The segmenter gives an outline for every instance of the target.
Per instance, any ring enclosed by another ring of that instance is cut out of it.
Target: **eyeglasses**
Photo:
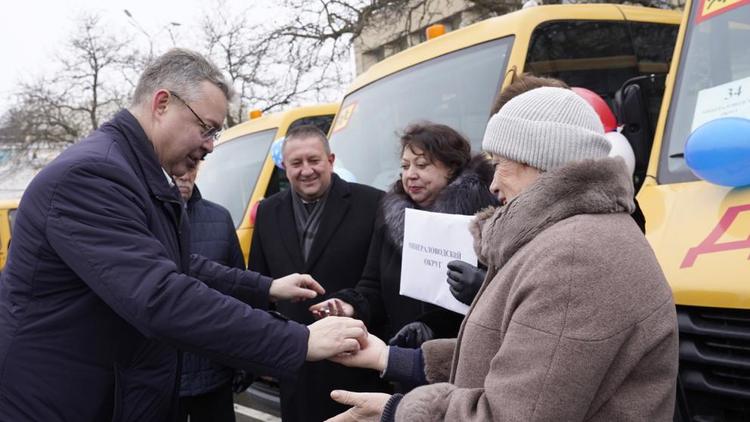
[[[186,106],[189,111],[195,116],[202,130],[200,135],[205,139],[211,139],[218,140],[221,133],[222,129],[221,127],[212,126],[205,123],[203,119],[190,107],[186,101],[173,91],[168,91],[168,92]]]

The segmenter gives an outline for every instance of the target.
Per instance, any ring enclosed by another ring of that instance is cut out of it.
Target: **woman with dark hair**
[[[370,330],[391,339],[391,344],[407,347],[417,347],[423,342],[432,338],[450,338],[456,335],[463,316],[428,303],[399,295],[405,208],[412,208],[443,213],[471,215],[488,206],[496,205],[496,200],[489,190],[493,170],[487,158],[482,155],[471,157],[470,144],[463,136],[448,126],[426,122],[408,126],[401,137],[401,176],[384,197],[371,244],[367,263],[360,281],[355,288],[340,291],[332,298],[309,308],[317,318],[329,315],[351,316],[363,320]]]

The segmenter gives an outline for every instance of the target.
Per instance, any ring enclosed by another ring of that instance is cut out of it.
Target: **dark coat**
[[[418,320],[426,323],[433,331],[436,338],[451,338],[457,335],[463,315],[445,309],[428,303],[400,295],[400,278],[405,208],[419,208],[411,199],[395,184],[393,190],[385,195],[370,248],[366,267],[356,287],[339,292],[334,295],[349,303],[355,308],[356,316],[364,321],[371,331],[378,333],[386,341],[405,325]],[[471,215],[485,207],[498,204],[489,190],[492,174],[491,166],[483,156],[476,156],[456,178],[441,191],[429,211],[456,214]]]
[[[261,305],[267,301],[271,279],[255,273],[228,268],[188,253],[189,229],[177,188],[169,185],[152,146],[135,117],[125,109],[86,139],[66,150],[34,178],[21,200],[9,261],[0,281],[0,421],[141,421],[167,422],[175,417],[181,359],[177,348],[202,353],[226,364],[284,378],[292,376],[305,360],[309,332],[305,327],[267,314],[219,292],[229,293],[246,302]]]
[[[327,291],[325,297],[298,303],[279,303],[276,308],[291,319],[306,324],[312,323],[313,319],[308,307],[328,298],[330,293],[353,285],[358,281],[364,267],[376,213],[382,192],[370,187],[344,181],[334,174],[331,188],[326,201],[317,235],[313,242],[308,261],[304,263],[293,215],[291,191],[276,193],[259,204],[249,260],[249,268],[275,278],[284,276],[294,272],[311,274]],[[344,411],[349,407],[331,401],[329,394],[332,389],[341,388],[357,391],[374,391],[380,387],[379,377],[374,371],[348,368],[328,362],[305,363],[298,380],[294,385],[282,383],[282,417],[285,422],[296,421],[321,421]]]
[[[245,270],[245,263],[232,219],[229,211],[220,205],[202,198],[200,191],[196,185],[192,194],[186,205],[190,228],[190,253],[201,255],[210,260],[226,266]],[[212,361],[205,357],[191,353],[184,353],[183,358],[180,392],[180,396],[193,396],[210,392],[230,382],[234,373],[233,369]]]

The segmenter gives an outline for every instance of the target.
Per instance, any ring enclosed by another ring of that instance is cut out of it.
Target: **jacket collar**
[[[632,213],[635,208],[633,197],[634,191],[632,180],[627,171],[623,160],[619,158],[608,158],[597,160],[586,160],[572,163],[557,169],[542,174],[538,180],[525,191],[504,206],[485,210],[477,214],[470,227],[474,238],[474,246],[480,261],[499,269],[509,260],[512,255],[542,231],[560,221],[576,215],[584,214]]]
[[[302,268],[302,271],[308,271],[320,257],[326,246],[350,207],[350,186],[334,173],[332,177],[332,182],[316,237],[312,245],[307,262],[303,260],[299,242],[299,236],[296,229],[292,207],[292,190],[286,191],[283,200],[279,202],[276,211],[278,218],[278,229],[283,243],[295,268]]]
[[[202,199],[202,195],[197,185],[193,185],[193,191],[188,201],[188,205],[192,205]]]
[[[123,109],[115,115],[113,119],[103,125],[103,130],[115,130],[122,134],[124,139],[116,138],[116,142],[122,142],[132,154],[132,158],[140,171],[141,175],[152,194],[163,200],[169,200],[169,202],[180,201],[179,192],[176,187],[170,187],[166,179],[152,143],[136,118],[129,110]]]
[[[322,216],[319,227],[311,248],[305,267],[306,273],[322,254],[331,238],[336,231],[348,210],[350,206],[350,187],[347,183],[343,181],[334,173],[332,176],[331,186]]]
[[[484,155],[476,155],[462,172],[440,192],[434,203],[427,211],[451,214],[472,215],[485,207],[497,205],[497,199],[489,190],[493,172],[491,165]],[[405,208],[420,209],[406,193],[397,193],[393,189],[384,196],[382,203],[383,216],[387,229],[388,236],[398,248],[402,248],[403,241]],[[400,179],[395,183],[400,184]]]
[[[127,109],[123,109],[115,115],[113,119],[101,126],[102,131],[117,134],[113,138],[125,155],[139,178],[146,186],[152,196],[158,200],[174,226],[179,245],[179,256],[173,257],[183,271],[187,270],[189,251],[189,230],[186,212],[177,187],[175,186],[170,187],[152,144],[137,119]]]

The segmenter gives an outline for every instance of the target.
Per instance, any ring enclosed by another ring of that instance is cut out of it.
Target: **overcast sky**
[[[2,17],[0,21],[0,54],[2,64],[0,68],[0,114],[8,107],[10,95],[19,82],[41,74],[53,63],[61,48],[75,29],[76,18],[86,12],[96,12],[106,25],[114,31],[125,31],[131,35],[133,40],[147,49],[149,44],[147,33],[154,39],[170,39],[165,27],[175,28],[176,35],[185,40],[199,23],[202,15],[215,2],[208,0],[132,0],[122,1],[100,0],[11,0],[3,3]],[[231,10],[246,10],[249,6],[263,14],[267,13],[268,1],[225,0],[227,8]],[[126,8],[134,18],[134,23],[124,12]],[[170,22],[180,23],[179,27],[170,26]],[[142,27],[142,31],[136,28],[136,24]]]

